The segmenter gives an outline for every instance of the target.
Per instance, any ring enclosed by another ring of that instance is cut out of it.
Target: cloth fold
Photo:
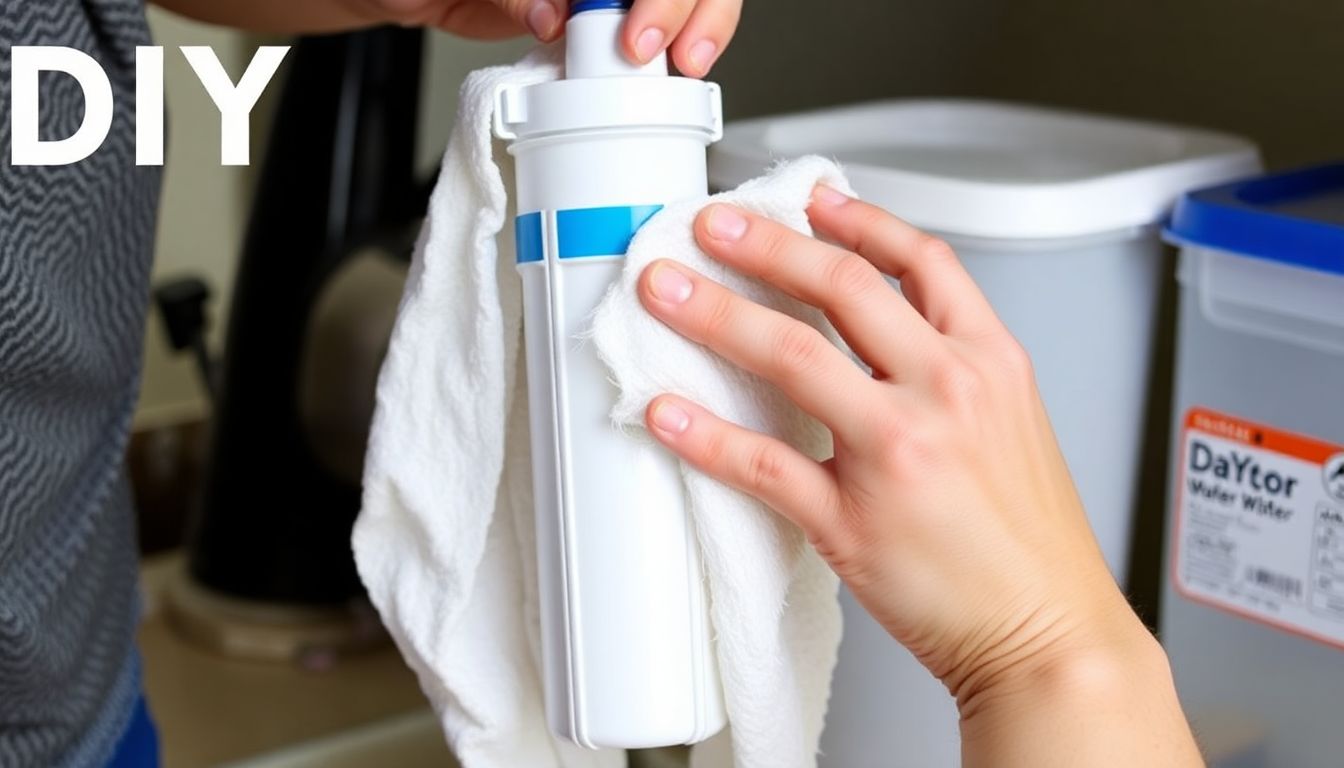
[[[353,538],[356,561],[371,598],[431,702],[459,759],[468,768],[614,768],[625,764],[623,753],[587,751],[550,735],[543,712],[530,457],[521,336],[522,298],[508,222],[512,163],[491,135],[492,96],[499,85],[535,83],[560,76],[559,49],[552,47],[535,52],[516,65],[477,71],[464,82],[457,123],[416,252],[377,394],[377,408],[366,461],[363,508]],[[687,469],[683,473],[704,559],[731,728],[692,752],[696,768],[785,768],[814,765],[840,633],[836,578],[793,527],[754,500]],[[674,258],[761,303],[834,334],[820,312],[710,261],[694,244],[690,223],[708,199],[673,204],[645,225],[633,242],[621,277],[595,313],[591,337],[622,393],[613,411],[614,424],[643,440],[643,409],[656,394],[675,391],[738,423],[776,435],[817,458],[830,454],[829,433],[774,389],[668,330],[642,310],[633,286],[644,266],[659,258]],[[786,166],[721,197],[809,233],[805,208],[818,181],[849,189],[836,165],[812,157]]]

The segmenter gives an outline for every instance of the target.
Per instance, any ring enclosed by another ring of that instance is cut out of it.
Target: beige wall
[[[996,18],[1011,0],[746,0],[742,25],[736,39],[711,76],[725,87],[725,108],[730,119],[871,99],[965,92],[975,80],[981,53],[992,41]]]
[[[725,99],[731,116],[747,116],[867,99],[933,95],[976,96],[1035,102],[1209,126],[1248,135],[1261,143],[1272,166],[1281,167],[1344,156],[1344,2],[1334,0],[886,0],[748,0],[742,30],[714,76],[725,86]]]
[[[995,32],[995,43],[976,82],[986,93],[1212,126],[1249,136],[1260,142],[1272,167],[1284,167],[1344,156],[1344,3],[1339,0],[1127,0],[1123,3],[1094,0],[1012,0],[1013,10]]]
[[[245,218],[250,169],[221,167],[219,113],[176,47],[182,45],[211,45],[227,70],[237,79],[245,67],[255,46],[238,34],[193,23],[152,8],[149,17],[157,44],[165,46],[165,88],[169,116],[166,173],[153,278],[156,282],[187,274],[202,275],[215,291],[212,303],[212,345],[221,340]],[[145,367],[137,425],[146,426],[192,420],[205,414],[206,400],[191,358],[171,355],[157,310],[152,310],[146,335]],[[254,135],[254,151],[259,141]]]

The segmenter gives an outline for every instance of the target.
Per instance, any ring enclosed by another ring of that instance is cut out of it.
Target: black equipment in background
[[[427,203],[427,186],[416,180],[414,166],[424,38],[422,31],[387,28],[345,35],[301,39],[292,51],[253,205],[236,285],[213,418],[213,441],[202,506],[191,528],[189,570],[194,582],[216,594],[248,601],[317,607],[342,605],[362,595],[348,539],[360,503],[358,481],[335,472],[317,458],[300,418],[300,371],[312,308],[325,284],[355,250],[375,245],[404,252]]]

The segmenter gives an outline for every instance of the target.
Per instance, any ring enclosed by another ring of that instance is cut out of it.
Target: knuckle
[[[822,339],[818,333],[809,327],[794,323],[790,323],[777,333],[773,347],[773,369],[784,376],[796,376],[808,373],[816,368],[820,359]]]
[[[501,4],[505,12],[520,22],[524,22],[527,14],[532,7],[528,0],[504,0]],[[402,6],[416,5],[425,6],[424,0],[377,0],[385,6],[395,4]],[[465,13],[468,6],[463,3],[457,3],[450,9],[452,13],[457,14]]]
[[[774,264],[786,257],[793,232],[781,226],[770,223],[760,226],[755,226],[752,233],[755,239],[753,251],[756,259],[761,260],[768,264]]]
[[[767,226],[753,227],[753,235],[756,239],[745,258],[748,269],[763,280],[774,285],[782,285],[792,282],[800,264],[808,260],[807,252],[798,246],[800,235],[781,226],[775,225],[771,222]]]
[[[772,445],[766,444],[753,450],[749,458],[746,469],[747,473],[746,478],[748,488],[758,492],[775,488],[781,485],[787,476],[786,469],[786,462],[778,449]]]
[[[867,436],[862,445],[863,453],[894,483],[922,483],[927,481],[926,473],[939,465],[939,457],[948,455],[950,443],[946,426],[949,422],[938,417],[928,408],[913,409],[885,406],[867,414]],[[871,503],[882,503],[882,499],[866,499]]]
[[[696,452],[698,460],[701,465],[711,469],[720,467],[726,456],[726,444],[722,433],[717,431],[710,431],[702,437]]]
[[[860,205],[850,206],[853,210],[855,231],[854,246],[856,250],[863,251],[867,249],[872,245],[880,243],[885,240],[884,233],[891,220],[891,215],[878,207],[866,203]]]
[[[847,538],[832,531],[807,531],[808,542],[839,577],[848,583],[852,583],[863,570],[861,559],[857,556],[858,548],[852,545]]]
[[[880,546],[880,526],[875,524],[881,517],[881,505],[875,506],[870,502],[859,502],[851,499],[842,501],[837,505],[833,523],[824,530],[809,533],[809,541],[845,582],[862,590],[873,580],[873,566],[890,555],[890,548]]]
[[[1003,368],[1012,381],[1019,386],[1023,385],[1034,386],[1036,380],[1034,363],[1024,346],[1015,339],[1010,337],[1002,346],[1000,353]]]
[[[736,312],[732,295],[726,291],[717,291],[716,297],[707,304],[700,319],[701,330],[705,336],[710,338],[722,336],[730,329],[735,321]]]
[[[875,445],[879,449],[896,444],[902,441],[909,429],[908,420],[886,413],[870,416],[868,420]]]
[[[871,420],[873,444],[870,449],[883,466],[890,468],[903,458],[901,448],[909,431],[909,426],[905,420],[896,418],[889,415],[883,415]]]
[[[880,465],[896,481],[918,477],[935,465],[939,450],[939,442],[930,428],[920,426],[910,421],[899,421],[887,417],[876,430],[877,442],[873,449]]]
[[[921,261],[931,263],[943,263],[957,260],[957,255],[951,245],[941,238],[926,233],[922,235],[916,247],[916,253]]]
[[[956,409],[974,409],[982,399],[985,387],[985,379],[975,367],[958,358],[950,357],[932,368],[932,386],[935,397],[941,402]]]
[[[827,280],[829,289],[834,296],[845,299],[851,299],[864,296],[874,288],[876,281],[880,279],[876,268],[866,260],[855,254],[849,254],[837,259],[829,269]]]

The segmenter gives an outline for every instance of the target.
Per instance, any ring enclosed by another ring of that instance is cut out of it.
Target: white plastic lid
[[[1256,146],[1246,139],[1204,130],[988,101],[914,100],[890,101],[733,123],[711,154],[710,179],[717,188],[731,188],[762,173],[773,161],[811,154],[833,157],[843,165],[855,189],[864,197],[920,227],[945,234],[1006,239],[1058,238],[1087,236],[1162,222],[1183,192],[1253,174],[1261,167]]]
[[[723,129],[721,93],[717,85],[687,78],[607,77],[546,82],[529,85],[511,85],[497,91],[494,124],[495,135],[509,141],[526,141],[582,132],[628,130],[685,131],[701,134],[707,144],[719,140]]]

